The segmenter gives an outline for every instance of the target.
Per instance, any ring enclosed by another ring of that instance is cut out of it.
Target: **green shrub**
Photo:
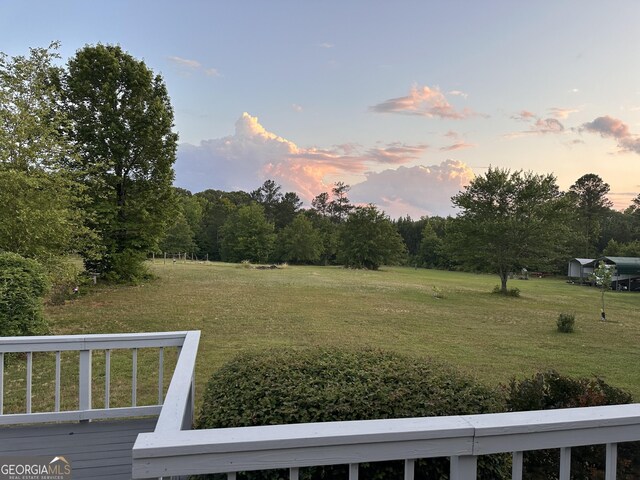
[[[131,249],[127,249],[122,252],[106,255],[105,259],[109,266],[102,277],[106,282],[118,283],[137,284],[153,277],[145,265],[146,254]]]
[[[497,294],[499,294],[512,297],[520,297],[520,289],[516,287],[514,288],[509,289],[505,292],[503,292],[500,286],[496,285],[493,289],[492,293]]]
[[[80,278],[80,268],[67,258],[63,257],[52,257],[43,262],[43,266],[46,271],[48,277],[51,285],[47,299],[47,303],[53,305],[62,305],[74,294],[74,289],[82,282]]]
[[[49,287],[47,277],[43,268],[38,262],[13,253],[0,253],[0,336],[16,336],[46,334],[48,329],[43,313],[43,298]]]
[[[208,382],[201,412],[196,423],[196,428],[214,428],[335,421],[436,416],[496,412],[504,408],[499,394],[477,383],[451,367],[426,359],[418,359],[376,350],[338,351],[323,349],[310,349],[293,351],[271,350],[260,353],[241,355],[216,372]],[[361,464],[360,471],[362,478],[402,478],[402,462]],[[419,460],[416,465],[417,478],[448,478],[449,460],[445,459]],[[493,480],[503,478],[505,459],[501,456],[489,456],[479,459],[480,478]],[[301,470],[301,479],[347,478],[345,466],[311,467]],[[279,471],[246,473],[242,478],[261,479],[273,479],[287,476]]]
[[[506,403],[508,411],[525,411],[621,404],[631,403],[633,400],[631,395],[624,391],[609,385],[601,378],[570,378],[551,370],[538,373],[532,377],[518,381],[513,379],[507,387]],[[571,476],[575,479],[595,479],[604,478],[603,474],[605,458],[604,445],[572,448],[572,457]],[[540,450],[524,452],[524,470],[528,478],[544,480],[556,480],[559,469],[559,450]],[[619,462],[618,478],[631,479],[640,478],[640,449],[638,444],[620,444],[618,454],[620,459],[626,460]]]
[[[572,333],[574,330],[575,318],[575,314],[569,314],[561,313],[557,320],[557,328],[558,332],[565,333]]]

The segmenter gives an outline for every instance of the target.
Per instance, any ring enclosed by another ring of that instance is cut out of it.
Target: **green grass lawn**
[[[435,357],[452,363],[490,385],[506,382],[513,376],[522,377],[543,369],[553,368],[573,376],[600,376],[613,385],[624,388],[640,400],[640,370],[637,366],[640,353],[640,294],[608,292],[606,297],[608,322],[599,322],[600,295],[597,289],[572,285],[556,279],[511,280],[509,287],[517,287],[523,292],[521,298],[505,298],[490,293],[499,278],[494,276],[405,268],[385,268],[379,272],[349,270],[337,267],[289,267],[277,270],[259,270],[221,263],[157,263],[151,268],[159,279],[137,287],[100,287],[66,305],[46,308],[54,334],[161,331],[196,329],[203,330],[197,367],[197,391],[201,392],[210,374],[238,352],[270,347],[297,348],[319,345],[341,348],[376,347],[411,355]],[[555,322],[560,312],[576,313],[576,333],[557,334]],[[445,298],[434,298],[433,286],[439,287]]]

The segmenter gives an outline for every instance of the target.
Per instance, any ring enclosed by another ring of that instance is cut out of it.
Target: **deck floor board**
[[[102,421],[62,424],[33,425],[0,427],[0,456],[18,455],[23,456],[35,455],[56,456],[63,456],[70,461],[72,468],[72,478],[77,479],[86,479],[101,478],[114,480],[131,479],[131,451],[138,433],[154,431],[157,418],[146,418],[111,421]]]

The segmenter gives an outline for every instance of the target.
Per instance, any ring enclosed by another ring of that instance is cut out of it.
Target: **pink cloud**
[[[580,129],[589,132],[598,134],[604,138],[613,138],[617,140],[617,145],[622,151],[640,154],[640,136],[631,133],[628,126],[622,120],[609,116],[602,116],[595,119],[591,122],[584,123]]]
[[[451,119],[458,120],[474,116],[479,114],[467,108],[459,111],[452,106],[438,87],[420,86],[414,85],[407,96],[390,99],[371,107],[370,110],[379,113],[393,113],[397,114],[423,116],[430,118],[436,117],[444,119]]]
[[[533,118],[521,116],[524,111],[520,113],[521,120],[531,121],[535,118],[535,122],[531,124],[530,128],[527,130],[505,134],[503,137],[508,138],[516,138],[533,135],[558,134],[563,133],[565,129],[564,125],[558,120],[554,118],[548,118],[544,119],[535,117],[531,117]]]
[[[332,182],[327,183],[327,176],[352,175],[361,175],[379,165],[398,165],[419,159],[427,148],[426,144],[410,145],[397,142],[366,149],[356,144],[345,144],[327,148],[304,148],[268,130],[256,118],[245,112],[235,124],[235,134],[221,138],[203,141],[199,145],[181,144],[178,151],[178,158],[175,168],[177,185],[196,191],[212,188],[227,190],[251,190],[268,178],[278,181],[285,190],[295,190],[304,200],[309,201],[320,192],[329,190]]]
[[[451,145],[442,147],[439,149],[442,151],[453,151],[458,150],[475,147],[477,145],[464,142],[458,142]]]
[[[525,121],[527,122],[537,118],[535,114],[531,112],[526,110],[523,110],[511,116],[512,119],[520,121]]]

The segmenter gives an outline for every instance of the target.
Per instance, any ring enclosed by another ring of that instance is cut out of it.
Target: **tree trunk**
[[[501,270],[499,276],[500,274],[501,284],[501,293],[506,295],[507,293],[507,288],[508,272],[504,271]]]

